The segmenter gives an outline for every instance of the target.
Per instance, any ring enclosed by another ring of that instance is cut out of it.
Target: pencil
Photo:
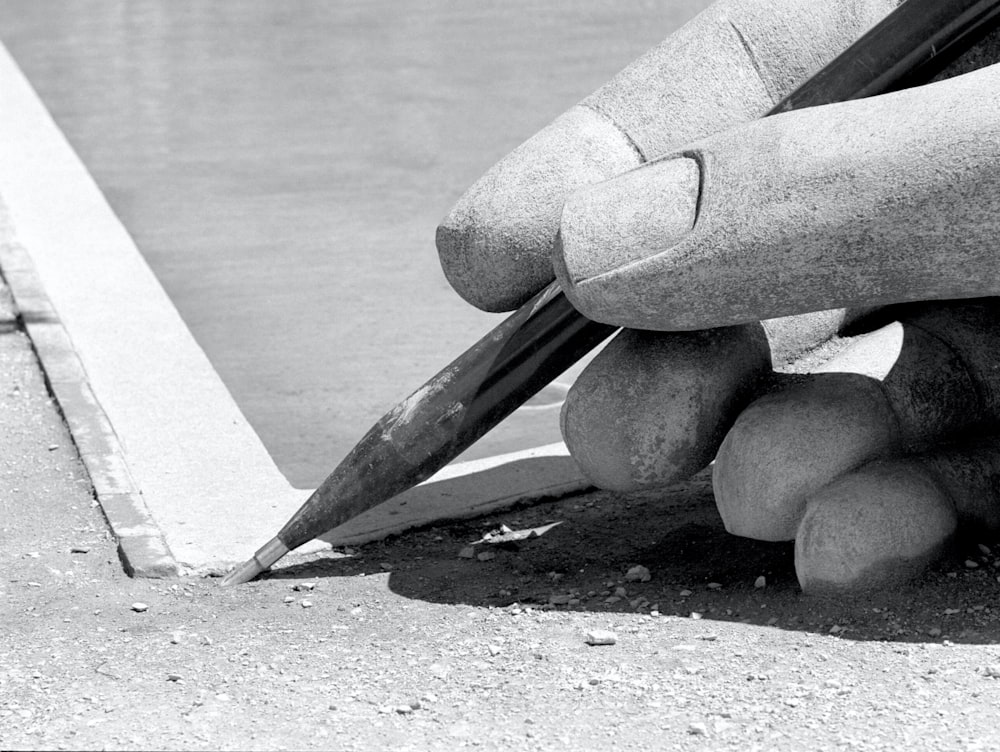
[[[270,541],[222,580],[223,587],[246,582],[263,573],[288,552],[430,477],[579,359],[616,331],[615,327],[590,321],[577,312],[553,282],[403,401],[382,417]],[[774,107],[767,115],[823,104],[860,98],[928,82],[949,63],[992,29],[1000,17],[1000,0],[907,0],[865,35]]]

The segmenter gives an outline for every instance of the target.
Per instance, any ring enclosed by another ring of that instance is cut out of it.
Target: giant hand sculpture
[[[600,487],[625,490],[675,483],[715,461],[713,480],[717,504],[728,531],[763,540],[796,540],[796,572],[805,591],[872,587],[919,572],[962,525],[985,534],[1000,530],[1000,442],[990,436],[1000,425],[1000,300],[982,297],[1000,292],[1000,217],[995,210],[1000,180],[1000,77],[997,35],[988,38],[933,84],[878,97],[757,119],[895,7],[894,0],[721,0],[495,165],[461,198],[438,229],[438,247],[447,278],[470,303],[493,311],[512,309],[554,278],[585,316],[627,328],[590,364],[567,398],[562,417],[565,440],[584,472]],[[821,365],[806,372],[798,359],[809,352]],[[849,340],[837,337],[846,327],[861,332]]]

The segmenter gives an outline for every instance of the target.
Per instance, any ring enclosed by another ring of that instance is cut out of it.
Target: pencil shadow
[[[855,597],[803,596],[794,573],[793,543],[763,543],[727,534],[714,507],[707,471],[688,482],[657,491],[621,495],[598,491],[494,514],[489,517],[421,529],[375,543],[324,554],[273,572],[271,577],[295,579],[338,578],[388,574],[388,588],[398,595],[425,602],[495,608],[663,615],[745,623],[806,632],[833,633],[856,640],[1000,643],[1000,609],[994,608],[998,571],[973,541],[961,541],[919,581]],[[560,523],[539,537],[517,544],[477,543],[467,559],[469,545],[502,525],[525,530],[554,522]],[[649,581],[629,580],[627,572],[638,565],[650,570]],[[967,560],[980,564],[974,568],[965,566]]]

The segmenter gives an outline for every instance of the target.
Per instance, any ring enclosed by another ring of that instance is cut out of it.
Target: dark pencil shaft
[[[277,536],[292,548],[421,482],[440,469],[617,329],[580,316],[554,283],[533,298],[405,400],[394,407],[362,439]]]
[[[592,322],[575,311],[554,283],[545,289],[380,420],[304,504],[277,536],[290,550],[428,478],[617,329]],[[907,0],[876,27],[778,104],[768,114],[869,96],[929,81],[946,64],[992,28],[1000,14],[1000,0]]]

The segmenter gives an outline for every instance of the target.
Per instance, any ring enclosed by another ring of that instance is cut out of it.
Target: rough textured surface
[[[948,493],[954,504],[964,533],[969,537],[979,539],[1000,530],[1000,438],[995,434],[980,435],[971,431],[972,439],[922,455],[918,458],[928,470],[934,473],[941,488]]]
[[[266,579],[236,588],[220,589],[217,579],[137,580],[124,577],[108,532],[24,337],[0,315],[0,437],[4,628],[0,633],[0,740],[10,749],[344,749],[600,750],[662,746],[663,739],[719,750],[840,748],[939,752],[992,746],[1000,684],[992,675],[1000,634],[995,562],[976,543],[1000,552],[995,535],[952,550],[916,582],[853,599],[803,598],[794,574],[792,546],[729,537],[718,523],[705,474],[672,488],[626,495],[598,492],[317,556],[292,556]],[[459,549],[502,525],[532,529],[555,519],[563,524],[517,549],[495,546],[492,560],[458,559]],[[590,650],[583,640],[591,629],[610,629],[620,636],[615,646]],[[650,582],[629,582],[626,573],[638,563],[651,570]]]
[[[694,227],[699,193],[700,171],[695,160],[679,159],[665,163],[666,170],[656,172],[658,181],[644,180],[645,170],[634,170],[614,180],[598,184],[579,194],[578,198],[567,205],[562,214],[560,235],[556,237],[554,261],[559,278],[581,281],[644,259],[656,251],[671,238],[679,240]],[[577,245],[566,250],[561,244],[564,237],[572,238]],[[683,306],[686,302],[680,297],[673,305]]]
[[[720,449],[714,469],[716,501],[729,531],[766,540],[791,540],[809,496],[847,471],[873,459],[901,452],[923,451],[936,442],[952,439],[980,422],[996,421],[1000,413],[994,395],[1000,393],[1000,369],[993,364],[1000,346],[1000,307],[994,299],[965,303],[932,304],[902,308],[899,321],[859,337],[809,375],[752,404],[738,419]]]
[[[548,259],[556,233],[563,199],[573,188],[606,179],[691,141],[764,114],[775,101],[832,58],[895,6],[894,0],[770,0],[755,3],[719,2],[628,67],[596,92],[498,163],[460,199],[439,227],[437,241],[444,271],[461,296],[486,310],[508,310],[522,302],[553,278]]]
[[[844,311],[829,311],[744,326],[690,333],[664,333],[624,330],[599,354],[577,380],[564,405],[562,417],[563,437],[584,474],[598,487],[619,490],[670,484],[708,465],[741,409],[770,383],[771,366],[788,365],[836,333],[844,318]],[[820,362],[832,356],[814,353]]]
[[[995,244],[1000,224],[991,204],[1000,184],[995,166],[1000,142],[1000,103],[981,94],[1000,88],[1000,67],[994,66],[931,85],[875,98],[792,112],[764,119],[690,145],[683,153],[701,164],[703,184],[695,229],[678,242],[673,233],[645,260],[580,281],[559,275],[568,296],[584,314],[599,321],[647,329],[690,329],[726,325],[832,307],[877,305],[910,300],[974,297],[996,292],[998,265]],[[578,240],[564,227],[561,244],[566,253],[594,254],[585,237]],[[640,168],[650,182],[661,183],[660,174],[676,170],[667,160]],[[606,233],[645,238],[645,227],[626,221]],[[566,212],[572,212],[588,188],[568,198]],[[600,187],[604,196],[612,195],[608,186]],[[682,297],[686,306],[671,305]]]
[[[445,274],[452,286],[469,302],[485,310],[500,311],[513,309],[552,280],[551,247],[557,230],[559,214],[566,193],[577,186],[601,181],[640,165],[641,158],[626,136],[602,116],[588,108],[574,107],[494,166],[461,197],[437,230],[436,241]]]
[[[713,484],[717,506],[729,533],[762,540],[777,541],[794,539],[808,496],[839,476],[873,457],[899,450],[895,418],[877,382],[859,374],[841,373],[809,379],[781,392],[761,397],[741,414],[721,446],[713,470]]]
[[[929,563],[940,555],[957,528],[958,520],[952,501],[932,476],[915,461],[895,461],[872,464],[838,479],[810,499],[795,539],[795,567],[800,584],[805,592],[842,591],[858,592],[899,583],[921,573]]]
[[[721,0],[634,63],[582,103],[603,112],[628,134],[648,160],[654,159],[687,142],[763,115],[770,107],[853,42],[897,5],[899,0],[837,0],[829,3],[818,0]]]
[[[1000,328],[1000,298],[986,298],[981,300],[947,302],[929,306],[921,305],[912,306],[906,315],[907,321],[948,343],[961,360],[962,368],[975,383],[980,402],[979,409],[985,415],[1000,416],[1000,358],[997,332]]]
[[[758,378],[767,370],[769,359],[767,340],[758,324],[703,332],[666,334],[626,330],[613,340],[579,377],[563,405],[562,426],[565,442],[586,477],[599,487],[616,490],[628,490],[671,483],[688,477],[708,464],[731,423],[755,393]]]

